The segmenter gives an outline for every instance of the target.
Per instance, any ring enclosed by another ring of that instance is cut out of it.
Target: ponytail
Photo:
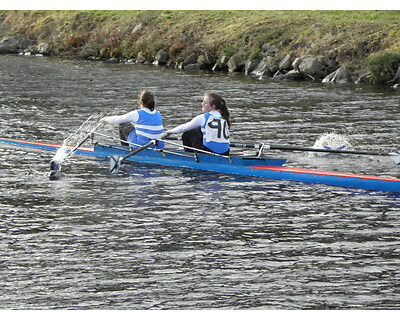
[[[230,114],[228,108],[227,108],[225,99],[223,99],[220,95],[213,93],[206,93],[205,96],[207,96],[209,99],[211,105],[216,107],[216,110],[219,111],[223,119],[225,119],[227,121],[229,128],[231,125],[231,123],[229,118]]]
[[[154,110],[155,106],[155,102],[154,95],[148,90],[143,90],[139,95],[139,100],[143,105],[146,108],[152,111]]]

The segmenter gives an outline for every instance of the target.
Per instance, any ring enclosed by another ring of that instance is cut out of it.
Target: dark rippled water
[[[72,158],[63,168],[64,176],[58,181],[48,181],[49,162],[54,153],[0,145],[0,308],[5,309],[398,309],[400,305],[400,219],[399,198],[393,194],[291,182],[264,180],[145,165],[127,165],[118,176],[108,175],[106,162],[78,156]],[[0,136],[60,143],[92,113],[128,111],[142,89],[153,90],[168,129],[199,113],[203,91],[219,91],[226,97],[233,117],[232,139],[236,141],[265,141],[270,143],[310,146],[324,133],[333,132],[347,135],[353,146],[361,150],[399,150],[399,93],[390,89],[353,86],[326,86],[308,83],[277,83],[252,79],[239,75],[204,73],[188,73],[150,66],[128,65],[109,65],[92,62],[65,61],[40,57],[0,56]],[[399,169],[389,159],[364,156],[356,157],[313,157],[309,154],[276,152],[272,156],[286,157],[293,166],[400,177]],[[115,127],[109,126],[102,128],[103,133],[115,135]]]

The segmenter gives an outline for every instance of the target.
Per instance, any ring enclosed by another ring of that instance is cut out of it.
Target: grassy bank
[[[203,53],[212,57],[229,56],[241,49],[247,59],[259,58],[263,44],[269,44],[279,48],[275,58],[280,59],[292,52],[299,56],[307,54],[323,58],[335,53],[336,60],[340,65],[354,70],[363,68],[369,56],[386,52],[400,53],[400,11],[172,11],[155,11],[0,11],[0,35],[4,37],[13,33],[23,33],[39,42],[51,43],[54,53],[58,55],[83,57],[91,55],[104,59],[113,58],[128,59],[135,58],[139,52],[145,53],[150,61],[160,49],[167,50],[172,61],[181,62],[192,52]]]

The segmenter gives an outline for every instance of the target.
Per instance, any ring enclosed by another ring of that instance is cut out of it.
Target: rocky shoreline
[[[244,53],[240,51],[230,56],[224,55],[218,57],[211,55],[206,52],[201,53],[193,52],[181,61],[177,61],[171,58],[169,52],[165,50],[159,50],[154,57],[145,52],[139,52],[135,58],[131,59],[113,58],[101,59],[100,49],[79,48],[72,55],[58,54],[50,43],[39,42],[29,39],[25,34],[18,34],[0,39],[0,54],[38,55],[70,57],[93,60],[101,60],[107,63],[134,63],[151,64],[159,66],[166,66],[188,71],[209,70],[220,72],[242,73],[258,79],[264,79],[268,78],[279,81],[313,81],[325,83],[350,84],[371,84],[371,76],[367,69],[352,72],[338,63],[337,54],[332,53],[323,59],[307,54],[303,56],[299,56],[294,52],[288,54],[282,59],[277,58],[279,49],[273,45],[267,44],[262,45],[262,51],[256,59],[248,59]],[[400,64],[394,77],[385,84],[396,89],[400,89]]]

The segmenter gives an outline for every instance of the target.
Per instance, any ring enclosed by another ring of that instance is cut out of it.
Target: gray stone
[[[262,78],[266,76],[268,77],[272,77],[273,73],[272,73],[270,68],[267,63],[266,60],[263,60],[259,62],[259,63],[249,75],[261,78]]]
[[[167,51],[161,50],[156,54],[155,61],[154,60],[153,64],[158,65],[166,65],[168,61],[169,57],[169,53]]]
[[[265,44],[262,46],[262,50],[264,54],[268,55],[272,55],[272,56],[276,54],[279,50],[275,46],[267,44]]]
[[[41,43],[39,44],[37,49],[39,54],[48,55],[50,55],[51,51],[51,46],[47,43]]]
[[[292,65],[295,59],[295,55],[292,53],[291,53],[287,55],[280,61],[279,66],[279,70],[286,71],[293,69],[293,67]]]
[[[299,72],[292,70],[286,74],[286,79],[288,80],[297,81],[301,81],[305,80],[306,77],[305,76],[302,72]]]
[[[296,63],[297,68],[294,68],[315,80],[317,79],[321,79],[325,77],[324,69],[325,69],[324,65],[315,58],[311,56],[305,56],[300,59],[299,58],[299,62],[298,66]],[[297,58],[293,64],[295,65]]]
[[[301,72],[293,70],[292,70],[285,74],[280,71],[278,71],[274,74],[273,79],[283,81],[283,80],[292,81],[301,81],[305,80],[305,75]]]
[[[105,64],[118,64],[119,62],[119,60],[115,58],[111,58],[109,59],[104,61]]]
[[[327,76],[321,81],[324,83],[344,83],[342,84],[349,83],[354,83],[354,81],[349,72],[344,68],[339,68],[339,69],[335,71]]]
[[[147,59],[145,53],[141,52],[139,52],[137,56],[136,61],[138,63],[145,63]]]
[[[246,75],[252,74],[250,73],[259,65],[260,61],[261,60],[248,60],[249,61],[246,61],[244,70]]]
[[[355,81],[356,84],[369,84],[371,81],[371,76],[369,72],[365,70],[363,70],[358,76],[358,77]]]
[[[203,70],[209,70],[215,65],[216,61],[216,59],[214,55],[208,52],[204,51],[204,53],[200,54],[198,57],[197,62]]]
[[[240,52],[235,54],[229,59],[229,60],[227,64],[229,72],[242,72],[244,69],[246,62],[241,53]]]
[[[217,61],[215,64],[212,68],[213,71],[227,71],[228,69],[227,62],[228,64],[229,58],[226,56],[221,56]]]
[[[198,55],[195,53],[193,53],[193,54],[187,57],[184,61],[179,64],[179,68],[182,69],[184,69],[186,65],[193,64],[197,63]]]
[[[195,63],[191,64],[185,65],[183,69],[187,71],[195,71],[202,70],[202,69],[201,65],[197,63]]]
[[[19,53],[17,52],[22,51],[27,48],[34,43],[28,39],[26,35],[17,34],[17,35],[11,37],[7,37],[1,40],[0,43],[0,54],[15,53]]]

